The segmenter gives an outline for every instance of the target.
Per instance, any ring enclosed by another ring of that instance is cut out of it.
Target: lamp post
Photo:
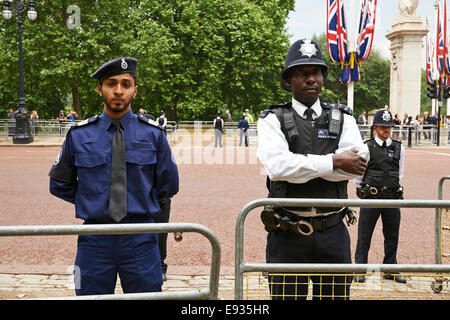
[[[34,21],[37,17],[37,13],[35,9],[36,5],[36,2],[31,0],[26,2],[19,0],[14,2],[13,0],[3,0],[3,9],[2,14],[5,20],[11,19],[12,15],[12,10],[17,14],[18,32],[19,63],[19,103],[17,111],[15,113],[16,124],[15,133],[13,139],[13,144],[25,144],[33,142],[33,137],[30,133],[30,126],[29,122],[30,116],[26,107],[24,85],[23,49],[22,48],[23,20],[22,15],[28,8],[27,16],[30,21]]]

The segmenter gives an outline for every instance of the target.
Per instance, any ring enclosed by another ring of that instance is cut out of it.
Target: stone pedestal
[[[428,30],[423,25],[420,16],[415,14],[409,15],[401,14],[395,19],[390,32],[385,36],[392,42],[390,47],[391,53],[390,92],[389,108],[393,115],[398,114],[401,120],[405,112],[413,118],[420,113],[421,99],[421,72],[423,56],[422,52],[423,44],[423,37],[427,34]]]

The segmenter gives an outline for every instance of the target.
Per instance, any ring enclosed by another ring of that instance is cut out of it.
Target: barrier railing
[[[198,300],[209,299],[218,299],[218,291],[220,270],[221,250],[220,244],[218,238],[211,230],[200,224],[188,223],[140,223],[138,224],[118,224],[78,225],[20,226],[0,226],[0,237],[13,236],[38,236],[61,235],[124,234],[157,233],[180,232],[197,232],[204,236],[209,240],[212,250],[211,257],[210,280],[208,289],[196,291],[164,292],[135,293],[80,296],[53,298],[50,299],[89,300],[130,300],[134,299],[147,300],[177,300],[194,299]]]
[[[435,263],[438,264],[442,264],[442,233],[443,229],[442,220],[442,208],[436,208],[435,223]],[[450,176],[444,176],[439,180],[438,187],[438,199],[441,200],[443,199],[443,185],[445,180],[450,180]]]
[[[364,272],[376,270],[382,272],[392,273],[412,271],[430,273],[428,272],[446,273],[450,273],[450,265],[430,264],[331,264],[276,263],[252,263],[244,262],[244,223],[247,216],[251,210],[267,205],[274,206],[292,207],[296,206],[313,207],[361,207],[384,208],[450,208],[450,200],[372,200],[350,199],[331,199],[266,198],[254,200],[248,203],[241,209],[237,219],[235,231],[235,300],[243,300],[243,279],[244,273],[257,271],[266,272],[347,272]]]

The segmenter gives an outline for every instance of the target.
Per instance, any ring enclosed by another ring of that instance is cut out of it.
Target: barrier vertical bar
[[[441,256],[442,250],[442,208],[436,208],[435,219],[435,263],[438,264],[442,264],[442,254]],[[444,176],[439,180],[438,187],[438,200],[442,200],[443,198],[443,185],[444,181],[450,179],[450,176]]]

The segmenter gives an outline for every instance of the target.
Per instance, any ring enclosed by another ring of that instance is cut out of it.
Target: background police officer
[[[311,40],[305,39],[294,42],[288,51],[281,81],[283,88],[292,92],[292,101],[278,105],[273,105],[261,113],[258,123],[258,146],[257,155],[263,164],[268,175],[269,197],[282,198],[322,198],[347,199],[347,181],[362,175],[366,167],[367,148],[362,141],[356,122],[351,111],[346,106],[323,103],[319,100],[319,94],[328,70],[318,44]],[[268,232],[266,252],[267,263],[351,263],[350,240],[348,231],[342,220],[347,212],[346,208],[286,208],[274,208],[273,215],[262,214],[262,218]],[[313,298],[348,298],[351,279],[342,276],[312,276],[313,286]],[[289,277],[269,276],[272,298],[307,298],[309,277]]]
[[[403,190],[398,181],[403,177],[404,169],[404,148],[400,141],[394,140],[390,138],[394,123],[392,115],[388,110],[383,109],[376,112],[373,122],[372,128],[376,137],[365,142],[369,148],[370,154],[370,158],[367,169],[364,175],[354,180],[357,190],[358,197],[366,199],[403,199]],[[355,256],[355,263],[360,263],[364,264],[368,262],[368,253],[373,232],[378,219],[381,216],[383,226],[384,244],[384,258],[383,263],[388,264],[397,264],[396,258],[399,234],[400,220],[400,208],[361,208],[358,225],[358,238]],[[406,279],[398,275],[386,274],[384,278],[391,279],[397,282],[406,283]],[[355,278],[359,282],[365,282],[365,276],[359,276]]]
[[[98,82],[97,89],[104,102],[103,113],[75,125],[69,130],[59,155],[50,172],[50,191],[53,195],[75,204],[76,216],[84,220],[84,224],[137,223],[154,223],[154,217],[160,210],[158,199],[169,198],[178,192],[179,185],[178,172],[166,136],[157,123],[144,117],[133,114],[131,110],[131,103],[137,92],[137,60],[133,58],[119,58],[107,62],[92,75]],[[152,234],[123,234],[119,235],[79,235],[75,271],[76,295],[114,293],[118,272],[124,293],[139,292],[161,291],[162,279],[161,265],[157,241],[159,236]]]

